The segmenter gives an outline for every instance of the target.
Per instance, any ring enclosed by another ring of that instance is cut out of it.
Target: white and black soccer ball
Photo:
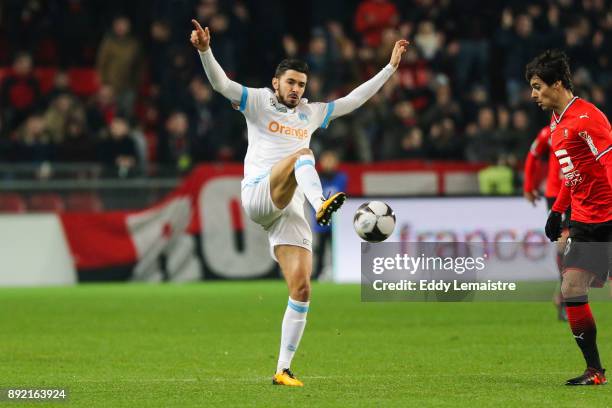
[[[355,231],[363,240],[374,243],[383,241],[391,235],[395,227],[396,220],[393,210],[385,203],[381,201],[371,201],[363,204],[357,209],[353,220]]]

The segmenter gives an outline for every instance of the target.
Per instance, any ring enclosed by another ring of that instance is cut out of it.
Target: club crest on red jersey
[[[551,123],[550,127],[550,131],[553,132],[556,128],[556,123],[554,122],[552,123]]]
[[[599,154],[598,150],[594,144],[592,139],[590,135],[589,135],[587,131],[582,131],[577,134],[585,141],[589,147],[592,153],[597,156]]]

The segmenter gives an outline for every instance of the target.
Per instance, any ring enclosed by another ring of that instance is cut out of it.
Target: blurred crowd
[[[609,115],[612,108],[612,4],[606,0],[490,1],[413,0],[311,1],[300,5],[302,12],[280,0],[193,0],[113,2],[86,0],[5,0],[0,3],[0,62],[5,68],[0,87],[0,162],[98,162],[106,165],[110,174],[121,177],[153,173],[163,166],[182,172],[204,161],[241,161],[247,148],[244,118],[208,85],[196,52],[188,42],[192,16],[211,29],[213,53],[230,77],[251,87],[269,86],[276,64],[284,57],[303,58],[310,66],[306,97],[315,101],[329,101],[344,95],[377,72],[388,60],[395,40],[405,37],[412,42],[396,74],[358,113],[336,119],[332,126],[315,134],[310,145],[316,152],[333,151],[344,161],[364,162],[411,159],[509,163],[521,161],[538,130],[550,120],[530,100],[530,91],[524,78],[524,65],[545,48],[563,48],[571,58],[576,94],[591,101]],[[68,72],[74,67],[94,69],[99,80],[90,92],[78,92]],[[50,86],[43,92],[36,69],[54,67]]]

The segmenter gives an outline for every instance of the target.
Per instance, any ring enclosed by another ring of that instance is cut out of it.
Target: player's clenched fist
[[[191,33],[190,41],[195,48],[202,52],[208,51],[210,44],[210,35],[208,27],[202,28],[200,24],[196,20],[192,19],[192,22],[195,28]]]
[[[406,40],[402,39],[397,41],[394,46],[390,60],[390,65],[392,65],[396,69],[399,65],[401,58],[401,57],[406,51],[409,44],[410,43]]]

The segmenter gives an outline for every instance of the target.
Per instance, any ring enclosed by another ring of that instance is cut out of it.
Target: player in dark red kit
[[[550,124],[552,148],[561,168],[565,180],[549,215],[545,229],[550,241],[556,241],[561,235],[561,214],[571,205],[570,236],[565,250],[562,286],[562,294],[565,300],[568,318],[574,337],[584,356],[587,368],[582,375],[567,381],[566,385],[595,385],[606,384],[605,371],[602,367],[596,342],[596,326],[588,302],[588,291],[591,286],[601,286],[607,280],[612,259],[612,177],[612,137],[610,123],[603,113],[593,105],[573,95],[573,88],[567,56],[562,52],[549,50],[535,58],[526,66],[526,78],[532,89],[531,96],[539,106],[546,110],[553,110]],[[606,243],[604,248],[596,243]]]
[[[537,189],[539,181],[538,174],[539,170],[538,165],[538,160],[548,159],[548,167],[546,179],[546,187],[544,195],[548,201],[554,202],[560,189],[562,177],[560,176],[561,170],[558,162],[551,148],[551,137],[550,126],[544,126],[540,131],[534,140],[527,155],[525,162],[524,196],[532,205],[539,197],[539,193]]]
[[[544,196],[549,210],[551,210],[561,187],[561,182],[563,178],[560,166],[551,146],[551,137],[550,126],[543,127],[534,140],[525,159],[523,193],[525,199],[535,206],[535,202],[540,199],[540,193],[537,188],[541,182],[541,164],[546,158],[547,164],[546,186]],[[566,240],[569,234],[569,222],[570,212],[569,208],[564,215],[563,220],[563,228],[562,239],[559,241],[557,249],[557,263],[561,279],[562,275],[562,256],[564,249]],[[561,292],[555,294],[554,301],[557,311],[558,320],[567,321],[567,317]]]

